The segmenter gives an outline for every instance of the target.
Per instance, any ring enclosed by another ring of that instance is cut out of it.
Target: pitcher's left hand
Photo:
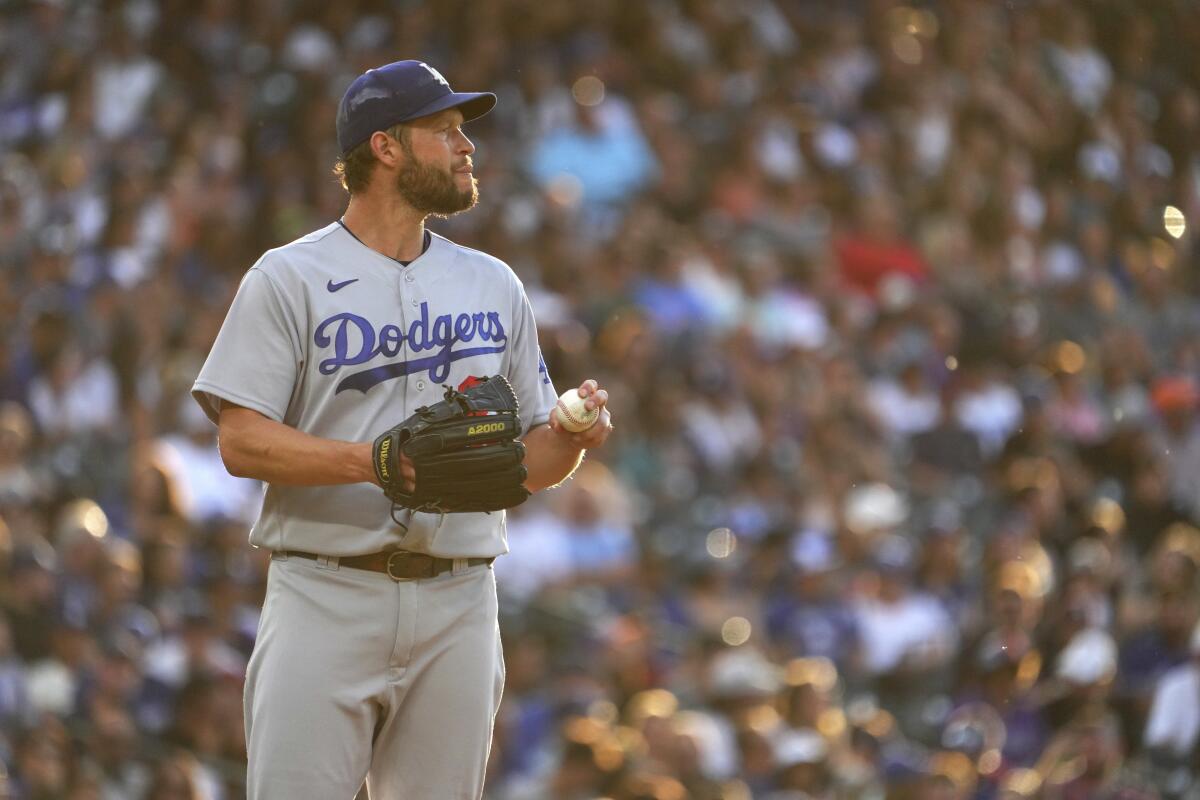
[[[595,379],[586,379],[577,390],[581,398],[585,398],[585,407],[589,409],[598,409],[599,413],[595,422],[588,428],[579,432],[571,432],[564,429],[558,421],[554,412],[550,414],[549,426],[559,435],[564,437],[572,444],[581,449],[591,449],[603,445],[613,429],[610,414],[606,406],[608,398],[608,392],[600,387]]]

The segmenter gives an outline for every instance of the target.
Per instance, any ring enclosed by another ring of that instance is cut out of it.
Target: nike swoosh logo
[[[331,293],[336,292],[350,284],[360,280],[355,278],[353,279],[349,279],[341,282],[335,283],[331,280],[327,282],[327,290]]]

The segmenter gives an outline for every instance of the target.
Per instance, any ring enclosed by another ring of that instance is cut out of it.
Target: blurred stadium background
[[[337,218],[347,199],[331,175],[335,102],[357,72],[401,57],[427,59],[459,89],[498,91],[499,108],[471,127],[483,196],[476,211],[431,227],[510,262],[530,290],[550,371],[560,389],[593,375],[612,391],[616,434],[571,483],[510,514],[511,555],[499,561],[508,679],[491,765],[487,800],[795,800],[799,798],[1196,798],[1200,724],[1200,382],[1200,297],[1192,226],[1200,209],[1200,9],[1190,0],[949,0],[908,5],[892,0],[477,0],[321,2],[317,0],[8,0],[0,5],[0,746],[5,798],[227,800],[243,794],[241,688],[268,562],[244,543],[259,487],[224,474],[213,431],[186,395],[242,274],[262,252]]]

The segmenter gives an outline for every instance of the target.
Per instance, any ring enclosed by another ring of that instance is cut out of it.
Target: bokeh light
[[[718,528],[709,532],[706,538],[706,550],[713,559],[725,559],[732,555],[736,549],[737,543],[736,537],[729,528]]]
[[[586,75],[577,79],[572,86],[571,92],[576,102],[583,106],[592,107],[597,106],[604,101],[606,87],[602,80],[596,76]]]
[[[1163,224],[1168,234],[1177,239],[1181,238],[1186,231],[1186,220],[1182,211],[1174,206],[1169,205],[1165,207],[1163,214]]]
[[[749,641],[752,633],[751,623],[746,618],[739,616],[728,618],[721,627],[721,639],[730,646],[740,646]]]

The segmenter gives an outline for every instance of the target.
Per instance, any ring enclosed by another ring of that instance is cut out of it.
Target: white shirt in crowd
[[[955,404],[955,412],[960,425],[976,435],[985,451],[990,454],[997,453],[1012,432],[1016,430],[1023,417],[1023,409],[1020,397],[1014,388],[1004,383],[993,381],[978,389],[964,393]]]
[[[936,652],[951,652],[956,636],[955,625],[941,605],[931,597],[915,594],[910,594],[891,604],[873,600],[861,602],[854,609],[863,648],[863,666],[870,674],[877,675],[895,670],[908,657],[923,657]]]
[[[1185,757],[1196,747],[1200,731],[1200,663],[1194,660],[1190,663],[1178,666],[1164,674],[1156,687],[1145,730],[1144,740],[1147,747],[1160,748],[1178,757]]]
[[[33,380],[29,392],[30,407],[41,430],[51,435],[85,433],[110,428],[115,425],[118,415],[118,390],[116,374],[106,360],[96,358],[84,363],[76,353],[64,357],[71,363],[60,366],[64,373],[58,383],[45,374]]]
[[[873,414],[894,436],[907,437],[930,430],[936,426],[941,418],[941,402],[936,393],[927,390],[913,393],[894,379],[874,381],[869,388],[868,403]]]

